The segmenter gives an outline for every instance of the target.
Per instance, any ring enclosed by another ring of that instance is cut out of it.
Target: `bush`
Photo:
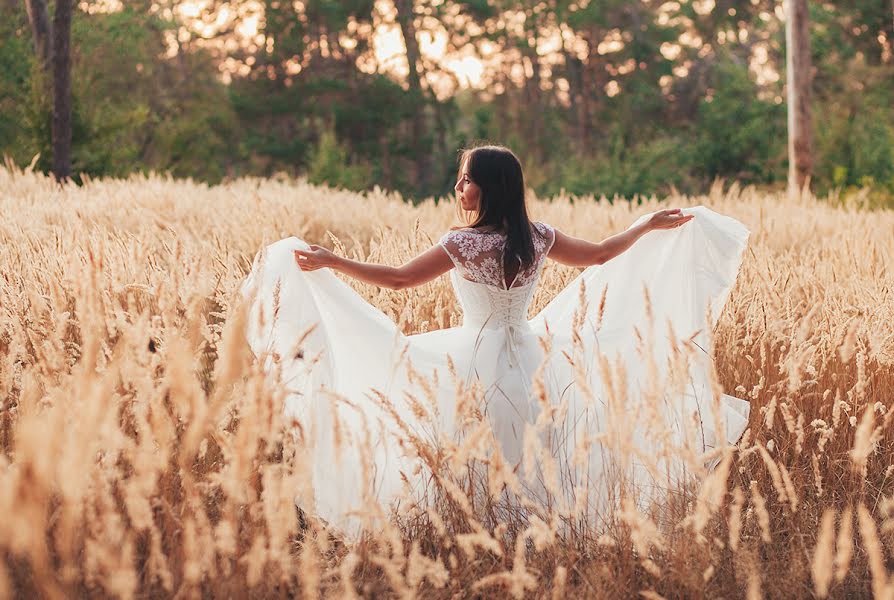
[[[328,128],[321,133],[319,141],[309,165],[307,175],[310,182],[316,184],[327,184],[333,187],[340,187],[352,190],[364,190],[372,184],[372,174],[369,165],[363,163],[359,164],[349,164],[349,158],[347,149],[339,143],[333,130]]]

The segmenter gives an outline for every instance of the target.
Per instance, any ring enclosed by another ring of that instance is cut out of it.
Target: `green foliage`
[[[819,159],[816,170],[818,187],[823,191],[833,188],[874,187],[880,193],[894,193],[894,90],[884,84],[894,76],[894,68],[869,65],[862,60],[853,58],[836,86],[828,86],[817,102],[816,110],[817,154]]]
[[[594,157],[580,157],[573,154],[567,155],[553,181],[538,190],[539,194],[548,196],[557,193],[562,189],[574,195],[593,194],[611,199],[617,196],[631,198],[637,195],[647,196],[658,193],[669,192],[672,188],[687,189],[692,185],[688,175],[690,155],[684,150],[686,140],[680,137],[658,136],[651,140],[643,142],[631,147],[618,143],[611,145],[608,151]]]
[[[79,56],[74,78],[78,97],[83,99],[87,134],[76,146],[75,156],[81,169],[91,173],[123,174],[140,168],[167,171],[178,176],[190,176],[217,182],[224,176],[226,163],[234,158],[232,139],[235,129],[226,89],[215,77],[213,64],[207,54],[197,50],[178,58],[160,61],[156,58],[165,52],[164,34],[174,26],[172,22],[131,9],[115,13],[91,16],[89,24],[83,18],[77,31]]]
[[[32,93],[32,70],[36,68],[29,29],[23,13],[12,13],[7,9],[0,9],[0,40],[3,40],[0,55],[0,154],[8,154],[16,163],[27,164],[39,150],[34,142],[28,128],[31,108],[35,100],[41,98]]]
[[[307,172],[308,181],[315,184],[327,184],[333,187],[339,187],[354,190],[360,190],[372,186],[373,182],[368,165],[360,164],[350,164],[346,148],[339,144],[334,131],[326,128],[321,134],[319,142],[311,158]]]
[[[693,125],[694,142],[692,148],[694,173],[709,181],[719,177],[741,180],[746,183],[768,183],[786,176],[784,162],[786,155],[786,106],[758,98],[759,90],[750,78],[747,66],[725,59],[714,66],[711,75],[711,94],[699,101],[696,121]]]
[[[76,174],[123,176],[135,170],[153,169],[215,182],[227,174],[224,167],[238,157],[233,151],[234,120],[224,85],[217,81],[210,58],[199,50],[189,54],[181,64],[189,70],[177,73],[181,63],[158,59],[165,51],[163,35],[174,24],[128,6],[120,12],[89,15],[75,10],[72,26],[73,59],[72,170]],[[48,171],[52,161],[52,110],[49,80],[34,60],[27,21],[9,32],[10,22],[0,23],[0,34],[11,33],[0,57],[0,75],[4,87],[13,93],[0,95],[0,152],[8,152],[20,165],[28,162],[34,154],[41,153],[37,168]]]

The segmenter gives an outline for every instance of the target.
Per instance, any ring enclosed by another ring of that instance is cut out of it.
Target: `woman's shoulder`
[[[531,224],[537,233],[534,237],[534,246],[537,253],[547,254],[555,241],[555,229],[547,223],[536,221]]]
[[[458,227],[453,230],[458,231],[474,234],[504,234],[504,232],[490,227],[472,228],[474,227]]]
[[[450,229],[442,235],[438,242],[441,245],[472,247],[482,250],[497,246],[502,238],[497,232],[484,231],[466,227],[460,227]]]
[[[452,227],[442,235],[439,241],[443,242],[452,239],[460,239],[474,237],[486,237],[484,238],[505,236],[505,232],[497,230],[485,229],[466,227]],[[531,227],[540,234],[547,237],[551,236],[554,229],[551,225],[538,221],[531,221]]]
[[[535,230],[542,234],[546,235],[550,235],[555,231],[554,227],[544,222],[538,221],[533,221],[532,224]]]
[[[456,238],[483,237],[488,236],[499,235],[500,232],[489,230],[479,229],[468,227],[452,227],[442,236],[441,240]]]

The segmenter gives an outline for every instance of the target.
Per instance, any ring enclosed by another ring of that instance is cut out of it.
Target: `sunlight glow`
[[[538,27],[535,35],[526,40],[534,49],[534,56],[523,55],[519,48],[509,48],[501,52],[498,43],[486,40],[452,49],[447,29],[432,17],[424,17],[416,37],[422,59],[438,68],[425,71],[423,82],[441,99],[450,96],[460,88],[474,88],[491,94],[500,92],[502,85],[490,79],[489,74],[503,70],[517,86],[539,72],[542,90],[553,90],[563,104],[568,101],[569,86],[566,79],[551,80],[556,68],[564,64],[566,52],[586,64],[592,51],[601,56],[620,52],[631,39],[631,33],[617,28],[608,31],[600,41],[588,40],[565,24],[552,21]],[[154,4],[151,10],[168,19],[176,18],[183,23],[179,29],[165,31],[166,57],[176,56],[183,44],[208,48],[220,54],[220,77],[226,83],[251,71],[255,59],[238,60],[230,55],[241,49],[254,53],[261,49],[272,53],[275,41],[263,34],[264,4],[257,0],[217,3],[210,0],[186,0],[175,4]],[[336,40],[323,36],[315,47],[324,56],[353,56],[358,69],[366,73],[392,74],[406,89],[409,70],[403,38],[393,0],[375,0],[371,23],[360,23],[352,18]],[[697,49],[700,58],[711,51],[711,45],[692,31],[690,18],[671,15],[680,9],[680,1],[670,0],[661,4],[658,18],[661,25],[680,25],[683,30],[678,40],[661,44],[660,53],[668,61],[678,61],[685,48]],[[532,34],[524,29],[527,17],[523,11],[506,10],[486,23],[476,23],[458,5],[447,9],[452,24],[472,36],[502,29],[516,36]],[[753,50],[749,66],[757,84],[764,87],[778,82],[781,76],[771,66],[767,40],[749,40],[745,30],[719,31],[715,43],[750,43]],[[80,9],[89,13],[113,12],[123,10],[122,0],[84,0],[77,3]],[[638,65],[628,60],[621,64],[609,64],[606,68],[611,76],[625,75],[634,71]],[[697,15],[707,15],[716,9],[716,0],[692,0]],[[297,75],[306,65],[296,56],[285,65],[289,76]],[[673,65],[673,77],[687,77],[690,62]],[[356,36],[370,36],[370,49],[357,54],[358,40]],[[763,21],[783,18],[781,7],[776,6],[774,13],[764,12],[759,15]],[[304,1],[290,0],[301,20],[306,21]],[[618,82],[612,79],[606,86],[606,93],[612,97],[622,90]],[[575,12],[589,5],[589,0],[579,0],[569,5],[569,11]],[[661,86],[665,93],[671,88],[668,76],[663,76]],[[542,3],[534,12],[539,14],[547,5]],[[225,30],[232,32],[219,38],[218,33]]]
[[[95,0],[91,2],[84,1],[78,2],[78,7],[80,10],[89,14],[96,14],[117,12],[123,9],[123,5],[120,0]]]

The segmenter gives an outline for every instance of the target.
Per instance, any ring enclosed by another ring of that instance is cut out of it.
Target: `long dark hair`
[[[461,150],[459,165],[460,177],[463,164],[468,160],[468,172],[470,179],[480,188],[479,207],[468,227],[490,227],[503,230],[506,235],[506,244],[504,252],[504,272],[509,272],[515,256],[521,261],[519,272],[530,267],[534,263],[535,253],[531,230],[531,226],[526,207],[526,189],[521,162],[509,148],[497,145],[482,145]]]

